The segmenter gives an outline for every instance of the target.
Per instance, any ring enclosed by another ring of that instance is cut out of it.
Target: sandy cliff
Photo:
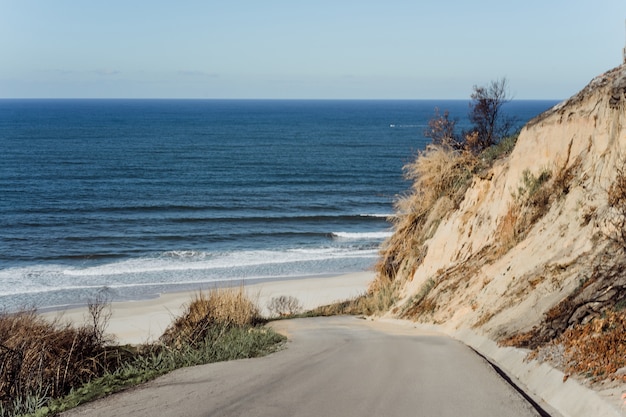
[[[579,93],[529,122],[523,129],[511,154],[473,176],[470,184],[459,204],[436,221],[434,231],[425,234],[428,238],[420,242],[419,259],[393,259],[397,273],[392,278],[399,295],[389,315],[443,325],[450,328],[470,327],[494,340],[520,346],[535,347],[544,345],[574,326],[616,311],[623,315],[626,293],[626,257],[620,237],[623,224],[620,210],[626,199],[621,200],[615,184],[626,175],[626,64],[596,77]]]

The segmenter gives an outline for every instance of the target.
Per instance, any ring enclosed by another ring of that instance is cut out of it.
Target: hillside
[[[428,148],[407,171],[415,183],[412,192],[398,202],[394,235],[386,242],[378,268],[379,276],[371,290],[379,292],[390,289],[395,296],[387,315],[442,325],[452,329],[468,327],[502,344],[535,349],[535,354],[574,374],[599,379],[625,380],[626,371],[626,217],[626,64],[596,77],[579,93],[532,120],[523,128],[511,153],[490,163],[483,154],[477,158],[440,148]],[[583,360],[575,355],[587,355]]]

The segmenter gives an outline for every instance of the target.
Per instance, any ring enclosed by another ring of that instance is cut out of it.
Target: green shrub
[[[519,132],[517,134],[505,137],[497,143],[485,149],[479,156],[479,158],[482,162],[483,168],[487,168],[492,166],[495,161],[499,159],[509,155],[514,148],[516,143],[519,136]]]
[[[524,203],[530,202],[532,205],[533,200],[546,182],[550,180],[552,174],[550,170],[544,169],[536,176],[529,171],[531,170],[525,169],[522,174],[521,184],[518,188],[516,198]]]

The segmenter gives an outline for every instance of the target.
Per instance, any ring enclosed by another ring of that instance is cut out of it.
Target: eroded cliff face
[[[401,283],[399,300],[390,314],[453,327],[469,326],[498,340],[535,329],[535,335],[552,332],[551,337],[564,329],[549,326],[566,326],[584,321],[626,297],[626,282],[622,270],[624,254],[616,249],[609,238],[614,227],[608,220],[612,209],[608,203],[608,191],[619,173],[626,170],[626,64],[597,77],[579,93],[529,122],[523,129],[511,154],[480,175],[475,176],[458,209],[449,212],[439,223],[433,235],[425,243],[427,250],[418,266],[396,279]],[[528,189],[538,183],[545,197],[538,202],[522,199],[530,193]],[[570,309],[557,317],[562,309]]]

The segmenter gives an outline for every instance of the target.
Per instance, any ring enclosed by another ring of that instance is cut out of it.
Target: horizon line
[[[127,100],[148,101],[146,100],[173,101],[261,101],[433,101],[437,100],[454,101],[471,101],[471,98],[199,98],[167,97],[163,98],[155,97],[0,97],[0,100],[6,101],[13,100],[91,100]],[[510,99],[506,102],[523,101],[563,101],[563,98],[524,98],[520,99]]]

